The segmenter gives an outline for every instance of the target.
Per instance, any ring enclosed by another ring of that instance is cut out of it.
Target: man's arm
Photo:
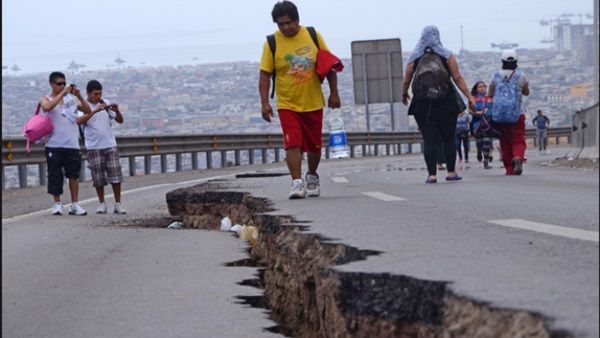
[[[527,96],[529,96],[530,92],[530,91],[529,87],[528,82],[526,82],[522,90],[522,95]]]
[[[274,113],[269,101],[269,97],[270,81],[271,74],[261,70],[259,73],[259,82],[258,86],[261,104],[261,110],[262,118],[268,122],[271,122],[271,117],[274,117]]]
[[[74,99],[77,103],[78,110],[82,111],[85,115],[93,113],[87,101],[83,98],[81,93],[77,87],[75,87],[73,96]]]
[[[57,96],[52,100],[49,99],[45,96],[40,98],[40,105],[44,112],[48,112],[54,109],[60,102],[66,94],[72,92],[73,88],[70,86],[65,86],[61,92],[57,94]]]
[[[329,85],[330,93],[328,101],[328,107],[331,108],[340,108],[341,106],[341,101],[339,96],[338,87],[338,82],[337,75],[336,71],[332,70],[330,70],[326,77]]]
[[[122,113],[120,111],[117,103],[114,103],[109,106],[107,106],[111,111],[115,112],[116,116],[115,117],[115,121],[120,124],[121,124],[125,121],[124,120]]]

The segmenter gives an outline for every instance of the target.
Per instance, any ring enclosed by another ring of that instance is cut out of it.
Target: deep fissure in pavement
[[[258,240],[248,248],[249,258],[228,264],[228,266],[257,266],[257,278],[241,281],[240,284],[264,289],[264,296],[238,296],[239,302],[256,307],[267,308],[277,326],[264,329],[292,337],[548,337],[559,338],[572,336],[565,331],[549,331],[547,327],[548,319],[539,314],[518,310],[494,308],[488,304],[455,295],[448,289],[446,281],[430,281],[384,273],[361,273],[336,271],[335,266],[367,258],[381,252],[353,248],[318,235],[304,232],[306,227],[290,216],[268,215],[274,210],[271,202],[266,199],[253,197],[243,192],[212,190],[220,188],[210,182],[169,192],[166,197],[169,213],[181,220],[182,228],[219,230],[220,221],[227,216],[235,223],[258,227]]]

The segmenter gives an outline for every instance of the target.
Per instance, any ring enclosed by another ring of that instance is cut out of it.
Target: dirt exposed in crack
[[[489,305],[454,295],[447,287],[448,282],[422,280],[406,276],[387,274],[352,273],[336,271],[334,266],[368,258],[381,252],[358,249],[332,241],[319,235],[304,233],[305,227],[289,216],[274,216],[266,213],[274,210],[270,201],[241,192],[219,191],[217,185],[207,183],[180,189],[167,193],[168,211],[187,228],[218,230],[220,222],[226,215],[235,223],[256,226],[260,230],[256,244],[249,248],[249,258],[228,264],[228,266],[257,266],[257,278],[239,281],[239,284],[264,289],[264,296],[238,296],[239,303],[269,309],[271,317],[278,325],[267,330],[291,337],[533,337],[571,338],[568,332],[548,330],[546,323],[550,320],[539,314],[518,310],[493,308]],[[169,220],[165,218],[159,226],[164,227]]]

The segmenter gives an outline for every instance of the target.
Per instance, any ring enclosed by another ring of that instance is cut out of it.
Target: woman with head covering
[[[468,100],[471,110],[475,105],[472,96],[459,70],[456,59],[452,53],[441,44],[439,31],[436,26],[427,26],[423,29],[420,39],[411,54],[408,60],[402,85],[403,104],[408,105],[410,99],[408,114],[414,116],[422,136],[424,145],[423,153],[429,175],[425,183],[437,183],[437,166],[436,168],[438,143],[442,141],[448,174],[446,178],[447,181],[458,181],[462,179],[455,171],[456,159],[456,149],[455,136],[457,116],[467,108],[454,86],[455,83]],[[445,96],[438,99],[411,98],[408,91],[419,62],[426,52],[432,52],[441,57],[444,67],[454,83],[448,78],[448,90]]]

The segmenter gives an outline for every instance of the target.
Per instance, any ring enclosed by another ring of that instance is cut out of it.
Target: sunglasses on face
[[[66,82],[52,82],[56,85],[61,86],[65,86],[66,84]]]

